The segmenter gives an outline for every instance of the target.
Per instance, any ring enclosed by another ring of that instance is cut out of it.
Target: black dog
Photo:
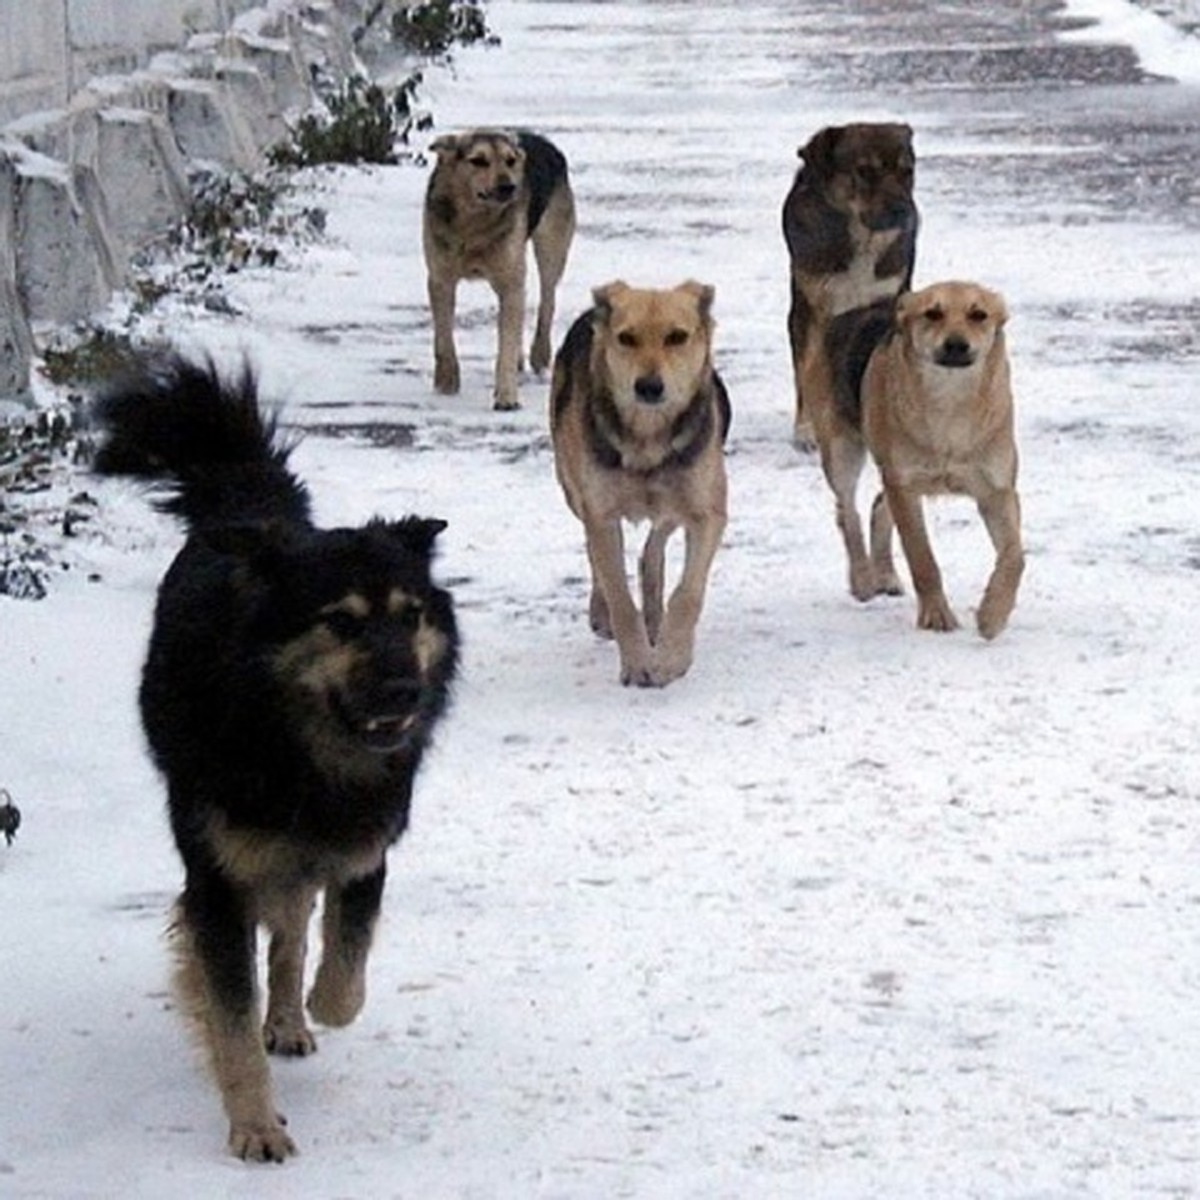
[[[415,773],[456,671],[458,641],[451,597],[430,580],[433,542],[446,523],[433,519],[373,520],[361,528],[315,529],[305,488],[286,467],[290,451],[259,407],[252,372],[224,380],[213,367],[171,356],[147,363],[98,401],[97,417],[108,434],[95,463],[101,473],[171,481],[175,490],[160,506],[186,520],[189,537],[161,585],[140,695],[143,722],[153,755],[168,784],[171,825],[187,873],[174,924],[182,998],[201,1024],[230,1125],[230,1150],[240,1158],[279,1162],[296,1150],[274,1106],[266,1054],[305,1055],[316,1049],[301,1004],[307,927],[317,894],[323,890],[323,954],[307,1004],[318,1022],[342,1026],[355,1018],[365,1000],[365,965],[384,889],[386,852],[406,828]],[[269,996],[264,1023],[256,991],[256,929],[269,928]]]

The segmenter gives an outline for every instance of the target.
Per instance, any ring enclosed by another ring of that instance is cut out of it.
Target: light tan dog
[[[991,640],[1003,630],[1013,609],[1024,566],[1017,481],[1018,456],[1014,438],[1014,415],[1004,331],[1008,311],[1001,296],[974,283],[942,282],[898,299],[895,333],[872,354],[862,383],[863,427],[867,444],[882,473],[883,489],[872,510],[870,556],[881,590],[899,591],[890,549],[893,524],[898,528],[918,599],[918,628],[951,631],[958,623],[944,593],[941,574],[931,548],[922,507],[922,496],[944,493],[967,494],[975,500],[995,549],[995,564],[977,612],[977,627],[982,636]]]
[[[423,222],[423,240],[430,303],[434,327],[435,389],[442,394],[458,394],[461,373],[453,337],[457,285],[463,279],[484,279],[491,285],[499,300],[498,345],[495,373],[494,408],[519,408],[518,380],[522,364],[522,343],[526,296],[526,243],[531,240],[539,276],[539,299],[536,328],[530,351],[530,366],[539,374],[549,366],[556,290],[563,273],[575,227],[575,210],[565,157],[551,142],[533,133],[477,129],[440,137],[431,144],[438,160],[428,183]]]
[[[554,362],[550,414],[557,475],[571,510],[583,522],[592,577],[589,611],[592,629],[619,644],[621,683],[660,687],[683,675],[693,662],[694,638],[712,563],[726,524],[727,489],[722,447],[731,421],[730,398],[712,363],[712,287],[690,281],[666,290],[635,289],[619,280],[594,290],[594,307],[574,322]],[[641,612],[632,598],[627,577],[622,521],[650,521],[650,530],[640,556]],[[682,526],[687,540],[682,576],[664,611],[665,546],[673,531]]]

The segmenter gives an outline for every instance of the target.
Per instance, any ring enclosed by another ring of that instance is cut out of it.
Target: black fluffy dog
[[[352,1021],[364,1005],[366,961],[384,887],[386,851],[406,829],[415,774],[455,673],[458,641],[451,597],[431,581],[431,549],[445,522],[413,517],[325,531],[313,528],[306,489],[286,467],[290,451],[260,408],[251,371],[226,380],[211,366],[169,356],[145,364],[100,399],[95,412],[108,437],[96,456],[98,472],[169,481],[174,489],[160,507],[185,519],[189,537],[161,585],[140,697],[145,732],[168,787],[171,825],[187,873],[174,924],[182,997],[201,1024],[230,1125],[230,1150],[240,1158],[278,1162],[296,1151],[273,1102],[266,1052],[302,1056],[316,1049],[301,1003],[307,930],[317,895],[323,890],[323,954],[306,1004],[317,1022],[338,1026]],[[259,923],[270,930],[267,1010],[263,1019],[257,998],[256,933]]]

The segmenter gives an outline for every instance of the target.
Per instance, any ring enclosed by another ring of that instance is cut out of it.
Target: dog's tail
[[[96,454],[94,466],[97,473],[170,483],[174,491],[157,504],[162,510],[183,517],[190,527],[234,521],[244,524],[268,519],[307,523],[311,514],[307,489],[286,467],[293,445],[279,438],[276,418],[259,407],[256,376],[248,363],[237,374],[223,377],[210,359],[197,363],[175,353],[145,359],[97,398],[93,415],[106,435]]]

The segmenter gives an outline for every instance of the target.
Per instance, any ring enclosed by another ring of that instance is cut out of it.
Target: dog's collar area
[[[587,410],[587,433],[596,459],[603,468],[614,470],[627,470],[639,475],[650,475],[660,471],[688,466],[695,461],[710,441],[714,430],[715,387],[710,376],[705,385],[697,390],[688,406],[677,416],[664,443],[662,457],[649,465],[627,463],[625,447],[628,441],[624,423],[609,390],[598,391]]]

